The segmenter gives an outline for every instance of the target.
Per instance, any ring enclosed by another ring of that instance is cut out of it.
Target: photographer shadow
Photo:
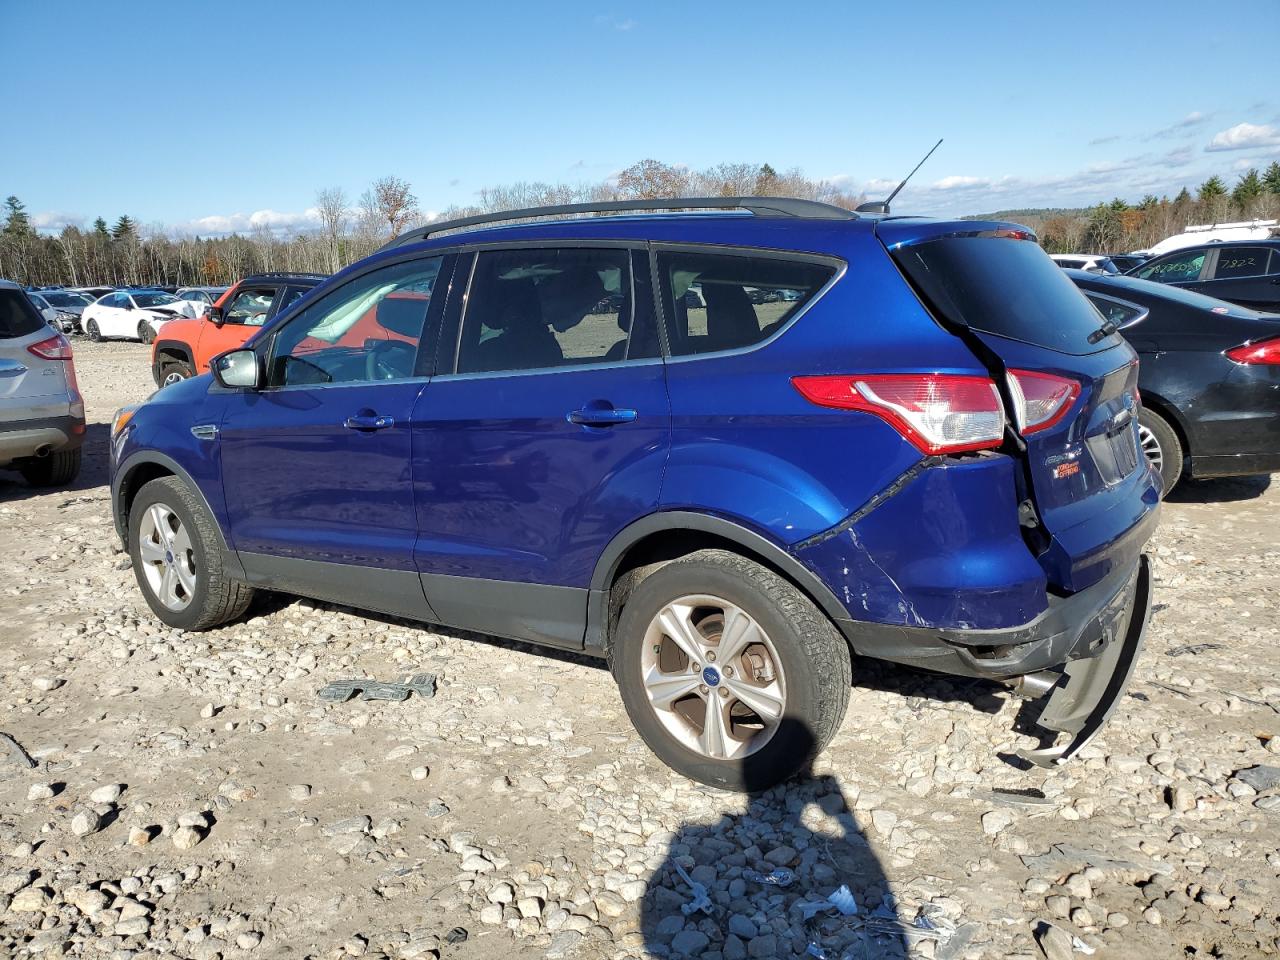
[[[909,956],[906,939],[890,924],[867,923],[874,910],[884,915],[895,906],[887,878],[874,851],[861,834],[837,778],[813,773],[811,764],[793,778],[769,789],[766,770],[753,770],[751,756],[741,761],[749,795],[745,812],[723,814],[713,824],[685,824],[671,840],[665,858],[649,879],[641,910],[641,931],[649,955],[667,957],[717,957],[726,959],[811,956],[839,960],[895,960]],[[856,914],[846,915],[831,905],[805,920],[801,903],[818,904],[844,885],[856,900]],[[812,733],[794,721],[785,720],[801,745],[813,746]],[[766,878],[790,872],[792,882],[772,883]],[[698,902],[698,887],[706,888],[702,909],[692,909]],[[734,805],[733,794],[721,794]]]

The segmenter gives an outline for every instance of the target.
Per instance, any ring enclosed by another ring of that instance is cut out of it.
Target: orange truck
[[[156,384],[163,386],[206,372],[213,357],[242,345],[267,322],[327,277],[314,274],[280,273],[264,273],[244,277],[225,292],[200,318],[172,320],[163,324],[152,346],[152,371]]]

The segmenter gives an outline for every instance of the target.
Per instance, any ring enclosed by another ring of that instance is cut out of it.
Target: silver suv
[[[0,469],[17,469],[32,486],[55,486],[70,483],[79,473],[85,428],[84,404],[77,385],[70,346],[63,335],[52,330],[17,283],[0,280]]]

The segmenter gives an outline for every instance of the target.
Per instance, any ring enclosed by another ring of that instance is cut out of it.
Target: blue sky
[[[520,181],[599,181],[645,156],[698,168],[724,162],[771,163],[881,195],[941,136],[947,141],[900,197],[894,211],[960,215],[1021,206],[1074,206],[1111,198],[1165,193],[1280,158],[1280,86],[1275,79],[1280,0],[1237,0],[1226,6],[1174,0],[1157,3],[756,3],[536,3],[131,2],[0,0],[0,111],[10,130],[0,162],[0,195],[17,194],[42,226],[129,214],[137,220],[207,234],[262,221],[287,229],[305,226],[318,189],[340,185],[353,200],[376,177],[392,173],[410,181],[424,211],[470,202],[481,187]]]

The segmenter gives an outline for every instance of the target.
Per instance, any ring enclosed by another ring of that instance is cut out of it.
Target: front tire
[[[138,336],[142,343],[149,345],[155,340],[155,333],[148,321],[141,321],[138,326]]]
[[[630,719],[648,746],[664,763],[688,778],[719,788],[751,792],[765,789],[805,769],[835,735],[847,709],[852,681],[849,647],[829,619],[801,592],[777,574],[739,555],[720,550],[703,550],[667,564],[642,581],[623,607],[610,650],[611,665]]]
[[[255,592],[250,586],[227,576],[223,570],[221,545],[216,523],[196,494],[182,481],[173,476],[155,479],[142,486],[129,511],[129,546],[135,577],[152,612],[168,626],[193,631],[210,629],[243,615]]]
[[[80,448],[70,450],[53,452],[42,458],[33,461],[19,469],[27,483],[34,487],[55,487],[69,484],[77,477],[81,467],[82,453]]]
[[[102,341],[101,331],[95,319],[90,319],[86,325],[86,333],[90,340],[96,343]]]
[[[168,361],[160,366],[159,386],[164,387],[190,378],[195,374],[188,363],[184,361]]]
[[[1182,477],[1184,453],[1181,442],[1175,430],[1164,418],[1144,406],[1139,413],[1139,440],[1141,451],[1150,465],[1160,473],[1162,484],[1162,498],[1172,490]]]

